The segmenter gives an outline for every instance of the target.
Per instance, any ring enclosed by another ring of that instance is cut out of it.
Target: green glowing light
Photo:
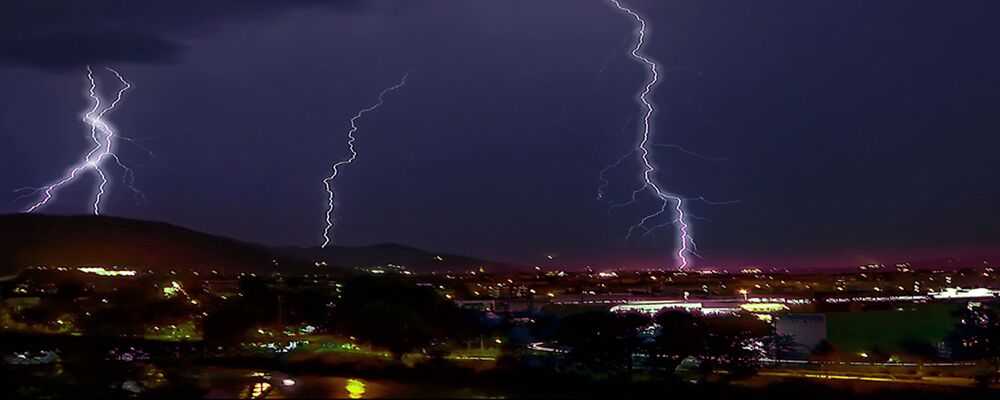
[[[117,277],[120,276],[135,276],[137,272],[133,270],[125,270],[109,269],[102,267],[81,267],[77,269],[81,272],[95,274],[101,276]]]

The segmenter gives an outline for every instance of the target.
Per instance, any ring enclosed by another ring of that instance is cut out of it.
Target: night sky
[[[644,69],[627,56],[623,41],[632,39],[633,21],[600,0],[384,0],[360,1],[176,0],[168,1],[0,1],[0,187],[6,191],[53,181],[88,149],[87,130],[79,118],[87,107],[83,65],[117,67],[135,86],[109,120],[156,155],[122,142],[118,154],[137,166],[136,181],[149,200],[140,203],[116,180],[105,208],[109,215],[164,221],[207,232],[272,245],[319,245],[325,197],[321,182],[333,162],[346,156],[348,119],[411,69],[409,84],[386,97],[386,105],[359,121],[358,159],[338,177],[337,245],[397,242],[424,248],[531,264],[553,254],[561,265],[671,265],[672,230],[623,240],[626,228],[658,205],[651,196],[609,214],[607,203],[597,200],[598,172],[630,149],[636,139],[634,94],[645,79]],[[1000,178],[996,177],[1000,92],[998,1],[700,1],[622,0],[644,15],[651,26],[647,50],[665,72],[657,89],[656,143],[678,145],[713,159],[707,160],[666,147],[655,148],[662,186],[684,196],[739,203],[720,206],[691,202],[702,265],[851,265],[883,257],[948,254],[1000,245]],[[86,214],[94,181],[88,178],[61,193],[45,213]],[[639,184],[639,164],[631,158],[608,174],[610,201],[624,201]],[[7,191],[0,212],[18,212],[30,203]],[[114,76],[100,75],[110,91]]]

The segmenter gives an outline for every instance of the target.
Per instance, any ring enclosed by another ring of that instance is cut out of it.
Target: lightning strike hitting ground
[[[72,182],[84,172],[92,171],[97,175],[98,183],[92,207],[94,215],[100,214],[102,200],[107,191],[107,175],[103,167],[104,161],[109,158],[115,161],[125,172],[123,179],[127,186],[137,193],[141,193],[133,186],[134,176],[131,170],[123,163],[113,151],[116,137],[116,132],[103,118],[114,109],[123,98],[125,92],[131,88],[131,84],[116,70],[106,67],[107,71],[113,73],[122,84],[114,100],[106,107],[101,109],[102,102],[100,97],[97,93],[97,85],[92,68],[87,65],[86,70],[89,83],[88,96],[92,99],[93,106],[83,117],[82,121],[90,126],[91,140],[95,143],[91,149],[80,162],[71,167],[63,177],[56,181],[40,188],[31,188],[36,193],[42,193],[42,197],[24,211],[30,213],[48,204],[58,190]]]
[[[649,231],[645,224],[667,212],[672,203],[675,218],[671,223],[677,227],[675,249],[676,267],[683,270],[690,265],[688,254],[692,254],[695,246],[689,231],[689,224],[682,197],[664,191],[657,182],[655,178],[656,167],[650,159],[650,142],[652,135],[651,128],[652,120],[655,110],[653,105],[648,98],[658,80],[658,65],[642,53],[646,30],[646,22],[639,14],[624,6],[617,0],[609,0],[618,10],[634,18],[637,24],[637,42],[630,52],[631,56],[638,62],[648,67],[650,74],[649,79],[638,95],[636,100],[645,110],[642,118],[641,139],[637,145],[636,149],[639,153],[641,163],[643,167],[642,175],[643,185],[633,196],[637,195],[639,191],[649,189],[662,203],[660,209],[656,212],[646,216],[628,230],[629,237],[635,229],[640,228]]]
[[[340,167],[351,163],[357,158],[358,154],[355,149],[354,144],[356,138],[355,134],[358,129],[356,122],[365,114],[375,110],[381,106],[384,102],[384,96],[388,93],[400,88],[406,84],[409,73],[406,73],[397,84],[381,91],[377,98],[377,102],[373,105],[367,108],[362,109],[350,119],[350,129],[348,132],[348,146],[350,154],[349,158],[336,162],[332,167],[331,175],[324,179],[323,183],[328,194],[328,203],[325,218],[326,225],[323,232],[323,236],[324,240],[321,246],[325,248],[332,241],[333,221],[333,214],[335,206],[334,199],[335,195],[332,186],[332,182],[338,175]]]

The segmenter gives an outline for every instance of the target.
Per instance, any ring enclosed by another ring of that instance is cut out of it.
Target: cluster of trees
[[[112,290],[97,293],[89,292],[80,282],[62,282],[54,295],[39,298],[32,307],[17,307],[11,316],[14,321],[39,332],[50,332],[55,327],[62,331],[77,332],[86,336],[142,336],[150,326],[178,324],[191,320],[198,310],[188,300],[181,298],[164,298],[151,280],[142,279],[121,284]]]
[[[247,276],[240,279],[238,294],[223,299],[206,292],[194,282],[183,283],[184,295],[164,296],[163,285],[148,278],[124,282],[111,290],[92,293],[78,284],[68,285],[53,298],[44,298],[31,307],[24,307],[8,316],[12,321],[26,327],[55,327],[54,320],[87,338],[141,338],[149,334],[154,327],[197,326],[204,340],[210,344],[224,347],[245,341],[259,328],[277,333],[290,326],[312,325],[320,332],[355,338],[359,341],[387,350],[398,358],[409,352],[426,349],[451,341],[470,340],[485,332],[480,313],[461,309],[428,287],[420,287],[399,277],[358,275],[343,278],[334,285],[327,281],[318,282],[302,277],[275,279]]]
[[[752,373],[763,356],[774,358],[809,358],[815,360],[849,360],[875,362],[892,362],[900,357],[929,361],[934,360],[989,361],[1000,370],[1000,319],[995,308],[988,304],[965,307],[957,312],[958,323],[942,345],[912,339],[899,344],[900,350],[890,353],[874,347],[862,352],[843,353],[825,340],[816,346],[811,353],[800,354],[791,337],[776,334],[770,325],[751,317],[731,318],[701,318],[684,312],[666,311],[651,317],[641,314],[587,313],[570,315],[559,321],[551,339],[566,351],[564,359],[572,369],[594,375],[630,376],[636,368],[667,374],[674,373],[684,360],[691,360],[696,372],[727,371],[726,377],[737,377]],[[981,379],[996,380],[998,376],[994,373]]]
[[[344,279],[339,289],[302,285],[287,281],[277,286],[258,278],[243,278],[240,283],[240,296],[230,298],[204,318],[202,325],[205,340],[217,343],[230,343],[245,339],[248,332],[259,327],[310,324],[324,332],[354,337],[361,341],[386,349],[399,359],[407,352],[426,348],[442,342],[465,339],[480,332],[479,315],[474,312],[461,309],[429,288],[416,286],[409,282],[391,277],[375,277],[364,275]]]
[[[955,328],[946,340],[946,342],[954,357],[961,360],[987,360],[992,363],[991,373],[979,375],[976,379],[982,385],[1000,381],[1000,318],[995,308],[988,305],[972,305],[958,312],[958,322]]]
[[[100,301],[79,319],[78,328],[84,336],[143,336],[149,327],[155,326],[178,325],[190,321],[198,310],[188,300],[179,297],[165,298],[149,286],[141,285],[127,285],[103,296]]]
[[[705,319],[680,311],[666,311],[653,316],[634,313],[619,314],[603,312],[570,315],[560,322],[553,338],[562,347],[568,351],[565,358],[571,366],[598,374],[630,376],[638,366],[650,371],[672,374],[685,359],[695,360],[701,372],[725,370],[731,378],[755,371],[759,357],[767,351],[774,351],[775,342],[770,340],[773,333],[768,325],[754,318]]]
[[[1000,366],[1000,318],[995,309],[986,305],[965,307],[957,313],[958,321],[955,328],[946,340],[953,354],[957,359],[966,360],[977,360],[988,359]]]

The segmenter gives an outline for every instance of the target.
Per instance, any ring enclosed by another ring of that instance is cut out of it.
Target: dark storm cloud
[[[82,64],[121,62],[161,63],[176,62],[180,59],[184,46],[159,37],[136,32],[122,31],[103,31],[101,32],[63,32],[47,36],[30,38],[0,45],[0,54],[5,62],[45,69],[61,70],[75,68]]]
[[[182,61],[185,49],[184,41],[191,36],[230,22],[274,17],[284,12],[298,8],[317,7],[346,12],[354,12],[363,10],[366,0],[175,0],[161,2],[120,0],[79,1],[75,0],[29,1],[0,0],[0,63],[26,66],[47,70],[77,69],[81,64],[96,63],[173,63]]]

